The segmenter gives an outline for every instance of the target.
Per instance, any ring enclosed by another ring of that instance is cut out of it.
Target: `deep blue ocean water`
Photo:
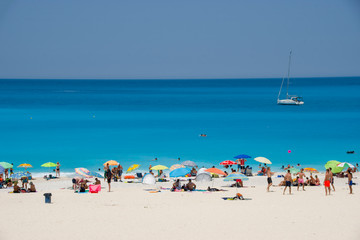
[[[25,162],[32,164],[35,172],[46,171],[39,166],[46,161],[60,162],[64,171],[71,172],[76,167],[85,167],[95,170],[102,166],[103,162],[112,159],[119,161],[126,168],[134,163],[140,163],[142,169],[147,169],[149,164],[163,164],[169,167],[181,160],[193,160],[200,166],[210,167],[224,160],[231,159],[236,155],[244,153],[253,157],[262,156],[269,158],[276,168],[289,163],[321,168],[329,160],[347,161],[353,163],[360,162],[360,77],[355,78],[303,78],[291,79],[290,93],[301,95],[306,103],[302,106],[282,106],[275,104],[282,79],[196,80],[0,80],[0,161],[6,161],[18,165]],[[250,159],[247,163],[255,168],[258,163]],[[345,154],[349,150],[355,150],[356,154]],[[199,137],[203,133],[208,137]]]

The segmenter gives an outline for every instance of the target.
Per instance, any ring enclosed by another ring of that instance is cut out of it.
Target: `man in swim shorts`
[[[331,189],[330,188],[330,169],[327,169],[325,175],[324,183],[325,191],[326,195],[330,194]]]
[[[353,177],[350,169],[347,170],[348,176],[348,183],[350,191],[350,194],[353,194],[352,188],[353,182],[352,181],[352,177]]]
[[[300,185],[301,183],[303,187],[303,191],[305,191],[304,187],[305,185],[304,181],[305,175],[303,171],[304,171],[304,169],[300,169],[302,170],[296,174],[299,175],[297,190],[298,192],[299,190]]]
[[[272,185],[272,181],[271,177],[273,174],[270,169],[270,167],[268,167],[267,170],[266,175],[267,173],[267,180],[268,184],[267,188],[267,192],[269,192],[270,185],[271,187]]]
[[[283,190],[283,195],[285,195],[285,190],[286,192],[287,187],[289,187],[289,193],[291,196],[291,182],[292,180],[290,170],[288,170],[284,177],[285,185],[284,192]]]

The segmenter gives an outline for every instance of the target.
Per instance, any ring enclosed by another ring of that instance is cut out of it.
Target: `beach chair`
[[[253,176],[252,172],[252,168],[250,167],[251,168],[247,168],[245,174],[247,176]]]

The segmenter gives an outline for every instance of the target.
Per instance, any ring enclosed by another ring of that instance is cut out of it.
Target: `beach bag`
[[[89,185],[89,192],[92,193],[99,193],[97,192],[101,191],[101,185]]]

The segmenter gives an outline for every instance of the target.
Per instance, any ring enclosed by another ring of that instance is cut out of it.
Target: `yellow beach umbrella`
[[[34,167],[30,164],[24,163],[22,164],[21,164],[17,167],[24,167],[25,169],[28,168]]]
[[[104,166],[105,166],[109,163],[110,166],[115,166],[120,164],[116,161],[114,160],[110,160],[106,162],[105,161]]]
[[[128,168],[126,172],[128,173],[135,170],[139,168],[141,166],[138,164],[134,164],[132,165]]]
[[[157,165],[153,167],[152,166],[151,170],[163,170],[168,169],[168,167],[161,165]]]
[[[304,172],[317,173],[318,173],[318,170],[314,168],[304,168]]]

